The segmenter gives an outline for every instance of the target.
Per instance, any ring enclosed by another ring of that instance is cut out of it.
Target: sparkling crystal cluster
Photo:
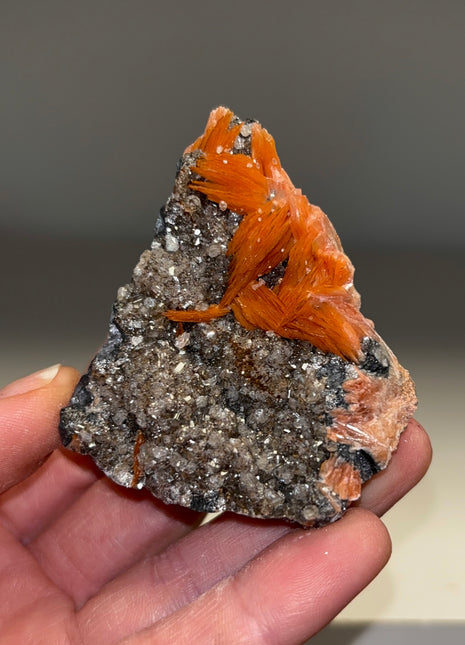
[[[120,288],[113,309],[108,338],[78,385],[68,406],[62,410],[60,432],[65,447],[90,456],[111,479],[126,487],[144,487],[166,503],[179,504],[198,511],[231,511],[262,518],[286,518],[310,527],[336,520],[360,494],[362,483],[386,466],[416,405],[414,387],[408,375],[360,311],[360,299],[352,284],[353,270],[327,217],[295,188],[281,168],[271,137],[257,122],[239,120],[230,111],[220,107],[211,114],[205,133],[186,150],[180,162],[172,195],[156,219],[153,243],[141,256],[129,284]]]

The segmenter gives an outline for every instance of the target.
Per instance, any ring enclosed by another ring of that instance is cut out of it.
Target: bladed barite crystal
[[[142,254],[129,285],[121,287],[114,305],[108,338],[78,385],[68,406],[61,411],[60,433],[65,447],[91,456],[106,475],[123,486],[149,489],[159,499],[200,511],[231,511],[261,518],[286,518],[310,527],[336,520],[360,494],[362,483],[387,465],[417,404],[412,381],[360,310],[360,299],[353,285],[353,269],[328,218],[295,188],[281,166],[271,136],[255,121],[242,121],[224,107],[212,111],[204,134],[185,151],[179,166],[173,193],[157,218],[152,246]]]

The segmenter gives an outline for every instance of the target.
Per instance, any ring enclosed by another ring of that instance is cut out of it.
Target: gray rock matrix
[[[111,319],[108,338],[79,383],[68,406],[62,410],[60,432],[64,446],[91,457],[108,477],[126,487],[146,488],[165,503],[178,504],[199,511],[231,511],[261,518],[285,518],[308,526],[323,524],[338,518],[349,504],[345,499],[334,504],[319,480],[320,465],[334,454],[356,466],[364,482],[380,468],[367,453],[327,439],[333,409],[347,408],[342,384],[356,377],[354,365],[338,356],[323,353],[304,341],[284,339],[271,332],[244,329],[231,314],[208,323],[178,325],[162,315],[167,309],[201,309],[220,300],[227,284],[229,259],[224,254],[241,218],[236,214],[213,203],[187,187],[192,178],[192,154],[186,154],[180,162],[173,194],[157,218],[152,246],[143,253],[133,273],[132,281],[119,289]],[[389,374],[389,359],[377,339],[363,339],[364,358],[359,366],[375,378],[383,379]],[[280,267],[263,279],[270,282],[279,279]],[[247,149],[247,139],[238,137],[238,148]]]

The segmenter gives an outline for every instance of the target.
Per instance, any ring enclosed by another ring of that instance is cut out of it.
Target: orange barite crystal
[[[357,360],[360,356],[360,343],[363,336],[372,333],[374,325],[359,312],[360,298],[353,285],[353,266],[343,251],[339,238],[327,217],[320,208],[311,204],[299,189],[295,188],[279,161],[273,138],[259,123],[251,123],[251,156],[234,152],[234,142],[244,124],[233,122],[233,112],[221,106],[211,113],[204,133],[184,153],[199,153],[190,169],[197,178],[190,183],[190,188],[204,195],[210,200],[243,216],[242,220],[228,247],[228,255],[231,259],[228,284],[221,301],[205,310],[168,310],[165,315],[175,322],[207,322],[233,311],[238,321],[247,329],[258,328],[275,332],[280,336],[308,341],[323,351],[333,353],[350,360]],[[270,289],[261,278],[282,263],[287,263],[282,280]]]

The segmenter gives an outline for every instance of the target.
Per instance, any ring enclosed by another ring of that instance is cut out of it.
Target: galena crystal
[[[231,511],[261,518],[286,518],[310,527],[336,520],[361,493],[362,483],[387,465],[417,404],[412,381],[374,329],[373,324],[360,313],[360,298],[353,285],[353,269],[327,216],[296,189],[281,166],[272,137],[256,121],[242,121],[224,107],[212,111],[204,134],[187,148],[180,162],[173,193],[155,221],[155,238],[135,267],[131,283],[119,289],[106,342],[77,386],[69,405],[62,410],[60,432],[65,447],[91,456],[106,475],[123,486],[146,488],[166,503],[179,504],[198,511]]]

